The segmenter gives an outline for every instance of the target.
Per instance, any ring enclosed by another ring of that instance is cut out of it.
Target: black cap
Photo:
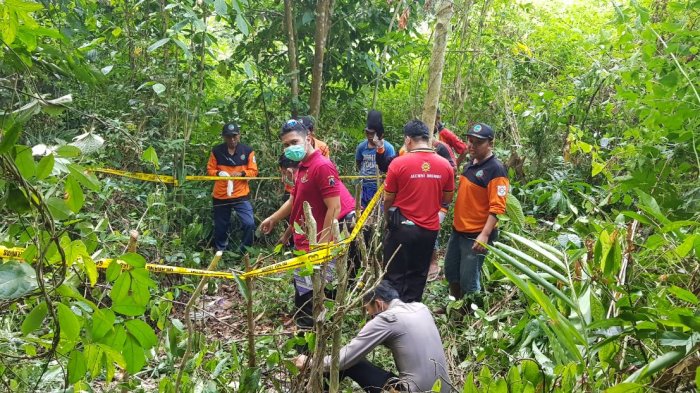
[[[230,123],[225,124],[222,129],[222,136],[230,136],[237,135],[240,133],[240,129],[238,125],[237,124],[233,122],[228,122]]]
[[[414,137],[429,137],[429,128],[421,121],[416,119],[410,121],[405,125],[403,130],[405,136]]]
[[[314,127],[314,120],[312,116],[306,115],[308,116],[304,116],[299,119],[304,125],[308,130],[313,131]]]
[[[368,112],[366,126],[365,130],[372,130],[376,133],[377,137],[382,138],[384,133],[384,130],[382,118],[382,112],[375,110],[371,110]]]
[[[470,129],[467,133],[467,136],[473,136],[477,138],[493,140],[494,138],[494,132],[492,128],[488,125],[482,123],[478,123],[473,126]]]

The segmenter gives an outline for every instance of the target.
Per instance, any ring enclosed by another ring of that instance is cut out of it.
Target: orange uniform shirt
[[[327,158],[330,158],[330,150],[327,144],[324,142],[314,137],[312,137],[312,146],[321,153],[321,155]]]
[[[223,143],[214,147],[211,152],[207,166],[207,173],[211,176],[217,176],[219,171],[224,171],[230,174],[243,171],[246,177],[255,177],[259,174],[254,151],[249,146],[239,143],[236,147],[234,154],[229,154],[227,144]],[[214,182],[212,197],[216,199],[232,199],[247,198],[250,191],[248,181],[244,180],[234,180],[234,187],[232,195],[227,195],[227,180],[223,180]]]
[[[490,215],[504,214],[506,210],[506,198],[510,187],[506,168],[494,155],[480,163],[466,165],[464,170],[459,179],[459,185],[454,210],[454,219],[453,226],[456,231],[464,233],[477,234],[482,231]]]

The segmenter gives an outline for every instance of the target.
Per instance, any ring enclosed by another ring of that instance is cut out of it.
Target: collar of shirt
[[[482,161],[478,163],[474,163],[473,161],[473,159],[468,167],[469,168],[482,166],[484,165],[493,159],[495,156],[496,155],[492,154],[487,159]]]

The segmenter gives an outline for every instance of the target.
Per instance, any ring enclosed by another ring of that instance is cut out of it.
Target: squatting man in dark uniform
[[[340,349],[339,366],[341,378],[349,377],[361,386],[365,392],[382,392],[384,387],[402,391],[419,392],[430,391],[437,380],[441,379],[441,393],[450,392],[450,381],[447,370],[446,358],[439,333],[429,309],[420,302],[405,303],[398,298],[399,294],[387,281],[383,281],[374,289],[369,291],[363,298],[364,309],[372,318],[349,343]],[[379,367],[364,358],[378,345],[383,345],[391,350],[399,374],[398,376]],[[301,369],[307,367],[310,360],[306,355],[300,355],[294,358],[295,365]],[[325,371],[330,369],[331,357],[327,356],[323,359]]]
[[[214,183],[212,195],[213,199],[214,243],[216,249],[222,251],[227,249],[231,219],[231,209],[235,210],[241,223],[242,235],[240,251],[245,251],[245,247],[253,244],[255,225],[252,205],[249,200],[250,188],[247,180],[221,180]],[[258,169],[254,152],[252,148],[240,142],[240,127],[235,123],[226,123],[222,130],[223,143],[216,146],[211,151],[207,166],[207,172],[210,176],[233,177],[254,177],[258,175]]]

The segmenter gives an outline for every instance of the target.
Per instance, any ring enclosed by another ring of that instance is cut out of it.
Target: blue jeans
[[[217,250],[221,251],[226,250],[228,243],[228,234],[230,229],[232,209],[236,211],[241,223],[242,235],[240,250],[245,252],[245,247],[253,245],[253,239],[255,227],[252,204],[247,200],[229,200],[213,199],[214,238],[214,244]]]
[[[471,249],[478,234],[467,234],[458,232],[453,230],[451,234],[448,242],[444,265],[445,277],[450,284],[458,283],[461,289],[464,294],[479,292],[481,288],[480,284],[481,270],[485,259],[486,253],[477,253]],[[489,239],[489,245],[497,238],[498,231],[494,229]]]
[[[376,193],[377,189],[377,181],[373,179],[369,181],[363,180],[362,183],[361,206],[365,208]]]

